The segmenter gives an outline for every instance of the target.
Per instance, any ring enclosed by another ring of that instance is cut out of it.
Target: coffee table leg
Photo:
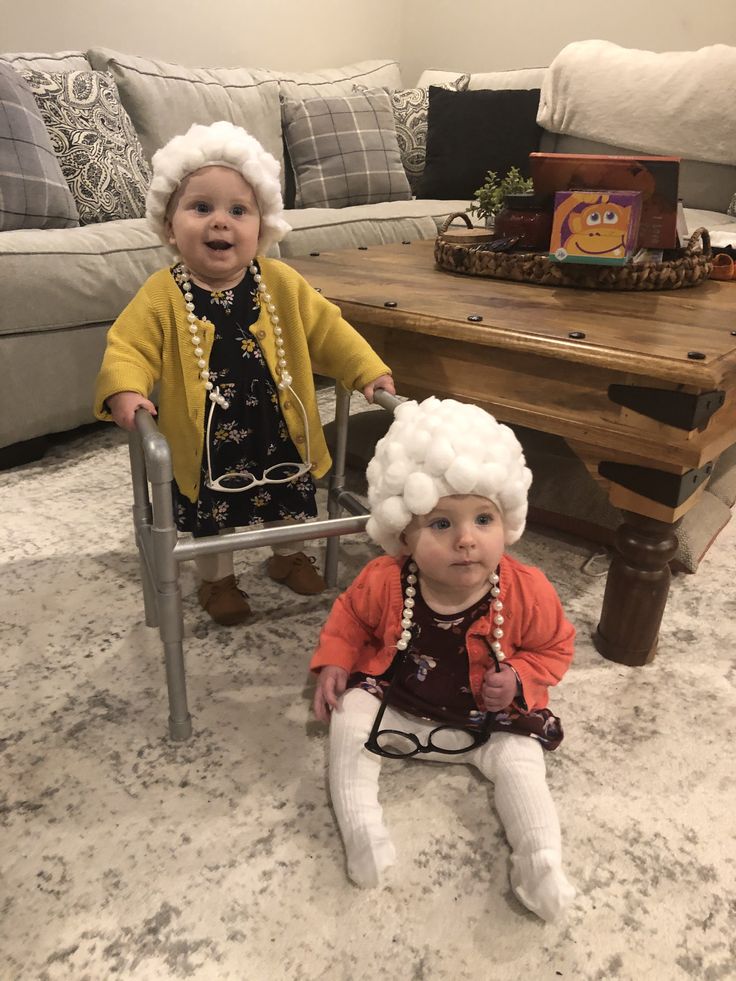
[[[616,532],[615,544],[617,549],[608,574],[600,621],[593,638],[597,650],[607,659],[631,666],[643,665],[652,660],[656,653],[659,630],[668,595],[671,575],[668,563],[676,553],[677,543],[675,532],[678,523],[670,524],[624,510],[624,520]]]

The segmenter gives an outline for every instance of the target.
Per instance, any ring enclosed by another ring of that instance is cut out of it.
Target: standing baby
[[[234,527],[305,521],[317,514],[314,481],[329,469],[330,459],[318,414],[313,372],[338,379],[348,390],[359,389],[370,402],[376,387],[395,393],[388,367],[333,306],[289,266],[265,255],[291,228],[284,220],[278,162],[247,131],[223,120],[208,126],[195,125],[166,144],[153,156],[153,177],[147,200],[147,216],[164,242],[178,252],[173,264],[151,275],[110,329],[95,394],[95,415],[131,431],[138,407],[158,413],[149,396],[157,383],[159,427],[169,442],[173,460],[175,517],[179,530],[203,537]],[[235,577],[232,551],[197,558],[200,604],[218,624],[233,625],[246,619],[252,610]],[[301,594],[319,593],[326,586],[306,554],[277,546],[267,565],[268,576]]]

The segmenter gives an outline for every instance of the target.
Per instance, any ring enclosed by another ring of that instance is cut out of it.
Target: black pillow
[[[541,129],[536,122],[540,90],[477,90],[460,92],[429,86],[428,128],[425,169],[420,182],[417,197],[440,199],[473,199],[476,190],[483,184],[488,170],[494,170],[501,178],[515,165],[525,177],[529,176],[529,153],[538,150]]]

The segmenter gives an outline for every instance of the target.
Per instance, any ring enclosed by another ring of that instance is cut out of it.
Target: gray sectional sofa
[[[142,217],[115,217],[74,227],[19,228],[0,232],[0,359],[6,370],[0,397],[0,448],[92,422],[91,394],[109,326],[146,277],[170,258]],[[133,173],[146,176],[147,162],[157,147],[193,122],[209,122],[223,117],[247,126],[279,160],[284,160],[281,100],[354,93],[358,89],[394,91],[403,89],[398,64],[390,61],[375,61],[319,72],[289,74],[261,69],[193,69],[102,49],[83,52],[0,55],[0,60],[19,72],[36,72],[28,82],[49,103],[70,72],[103,72],[116,83],[107,89],[108,107],[114,91],[134,131],[126,147]],[[279,246],[282,257],[410,239],[432,238],[448,213],[467,208],[468,199],[430,200],[411,197],[340,207],[303,206],[291,186],[288,162],[284,170],[284,192],[292,231]],[[736,186],[736,166],[708,158],[707,146],[696,160],[683,160],[681,188],[689,228],[705,225],[736,241],[736,220],[726,213]],[[460,76],[452,72],[424,72],[417,87],[439,84],[468,90],[544,88],[549,68]],[[643,151],[647,147],[605,144],[565,132],[544,132],[541,149],[588,152]],[[95,197],[94,176],[78,191]],[[677,144],[677,119],[672,119],[672,144]],[[75,153],[80,148],[54,146],[58,152]],[[136,202],[134,187],[126,200]],[[651,93],[641,90],[642,101]]]

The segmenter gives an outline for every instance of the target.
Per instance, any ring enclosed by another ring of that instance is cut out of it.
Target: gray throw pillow
[[[736,192],[732,198],[728,206],[727,210],[727,214],[731,216],[736,217]]]
[[[294,171],[296,186],[296,207],[340,208],[355,205],[411,199],[411,191],[401,161],[390,99],[384,91],[326,98],[311,98],[303,101],[285,100],[282,107],[284,137]]]
[[[42,115],[63,173],[76,201],[81,225],[118,219],[139,218],[145,214],[145,196],[151,177],[150,168],[130,119],[121,103],[112,74],[94,71],[57,72],[26,70],[21,73],[29,84]]]
[[[72,227],[79,224],[78,215],[74,200],[62,173],[49,136],[30,88],[18,72],[6,63],[0,63],[0,194],[0,231],[32,228],[36,229]]]

